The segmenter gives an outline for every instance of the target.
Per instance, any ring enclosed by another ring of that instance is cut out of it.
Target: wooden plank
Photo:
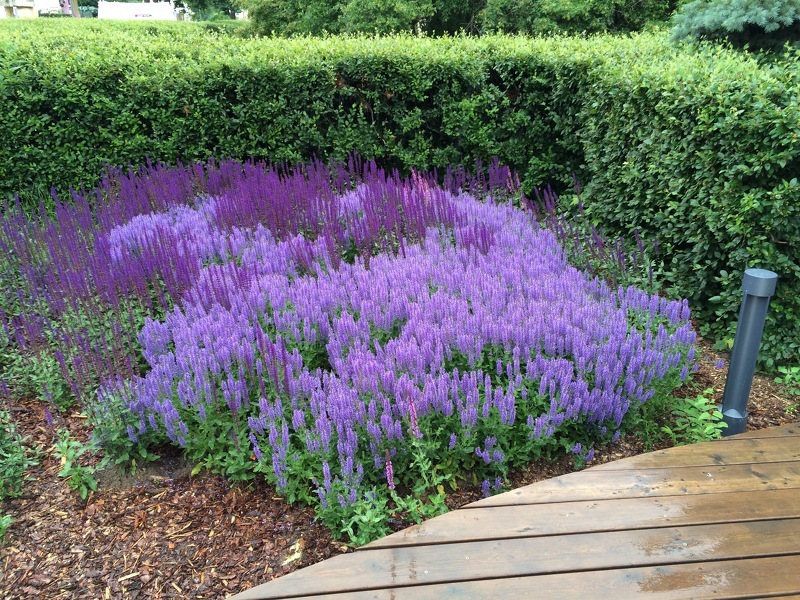
[[[758,464],[768,462],[787,462],[800,460],[800,436],[784,436],[771,438],[746,438],[731,440],[725,443],[717,442],[697,444],[653,452],[592,467],[591,470],[615,470],[670,467],[678,465],[683,466],[702,466],[744,464]]]
[[[796,436],[800,435],[800,421],[779,426],[750,431],[732,436],[724,437],[717,441],[732,441],[737,439],[758,438],[763,439],[787,436]]]
[[[743,523],[514,539],[367,550],[339,556],[288,575],[254,590],[252,595],[239,598],[289,598],[300,595],[327,594],[370,589],[387,589],[413,585],[427,585],[486,579],[660,565],[793,554],[800,554],[800,519]]]
[[[593,532],[666,527],[800,517],[800,489],[789,489],[683,496],[504,506],[467,510],[457,510],[367,544],[363,549],[371,549],[424,544],[432,544]]]
[[[800,593],[800,555],[773,558],[741,560],[639,568],[631,568],[581,573],[495,579],[347,593],[343,595],[302,596],[308,600],[320,600],[324,598],[363,600],[433,600],[457,598],[462,599],[505,600],[520,598],[556,598],[560,600],[583,600],[613,595],[614,600],[646,597],[650,600],[690,600],[748,598],[796,598]],[[274,597],[255,594],[250,596],[235,596],[234,600],[258,600]]]
[[[534,484],[469,504],[464,509],[521,504],[685,495],[796,488],[800,487],[800,462],[780,462],[749,465],[662,468],[639,470],[588,470],[569,474]]]

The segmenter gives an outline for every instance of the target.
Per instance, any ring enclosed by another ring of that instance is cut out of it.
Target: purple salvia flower
[[[413,435],[418,438],[422,439],[422,434],[419,428],[416,407],[414,402],[409,395],[408,401],[408,405],[410,424],[410,430]]]
[[[263,455],[259,445],[255,436],[252,432],[249,436],[249,439],[251,443],[256,461],[262,461]]]
[[[385,473],[388,486],[389,490],[395,490],[395,485],[394,479],[393,466],[389,455],[389,451],[387,449],[385,459]]]
[[[491,494],[490,491],[491,487],[491,483],[489,480],[485,480],[482,482],[481,491],[484,498],[488,498]]]

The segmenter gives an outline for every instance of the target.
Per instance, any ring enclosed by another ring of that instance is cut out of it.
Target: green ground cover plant
[[[81,458],[85,453],[93,454],[98,450],[94,444],[86,445],[74,439],[66,428],[60,428],[57,432],[58,438],[53,447],[54,456],[61,462],[61,468],[58,475],[65,479],[70,488],[78,493],[81,499],[85,502],[90,492],[97,490],[98,485],[95,475],[96,471],[103,469],[111,457],[110,455],[106,457],[97,465],[82,464]]]
[[[0,410],[0,500],[17,497],[23,493],[26,470],[31,466],[35,465],[38,461],[34,453],[25,446],[26,439],[19,434],[9,412],[5,410]]]
[[[6,515],[0,514],[0,544],[1,546],[6,532],[9,526],[15,521],[10,515]]]
[[[4,206],[3,242],[15,257],[17,290],[4,296],[4,328],[16,351],[53,354],[65,386],[81,402],[94,425],[94,441],[87,447],[60,430],[54,452],[62,461],[61,476],[85,499],[97,484],[87,457],[97,444],[107,459],[123,463],[146,458],[165,444],[179,448],[191,462],[238,482],[265,476],[289,501],[310,504],[334,533],[358,545],[384,534],[390,517],[419,521],[445,510],[444,495],[465,481],[481,486],[486,495],[502,489],[508,469],[569,452],[579,462],[592,460],[595,446],[638,431],[651,406],[673,411],[672,391],[687,379],[695,364],[694,334],[688,305],[627,285],[621,276],[612,284],[569,265],[588,261],[580,254],[606,242],[597,235],[579,239],[568,255],[569,230],[548,227],[548,202],[526,201],[509,169],[494,164],[472,178],[459,169],[437,178],[417,172],[405,178],[353,157],[347,165],[312,164],[292,169],[229,160],[174,168],[154,166],[135,172],[110,172],[90,202],[80,194],[33,219],[18,207]],[[693,412],[682,433],[706,421]]]

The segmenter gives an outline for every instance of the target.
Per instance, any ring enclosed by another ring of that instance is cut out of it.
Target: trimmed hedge
[[[304,162],[313,157],[343,159],[353,150],[398,170],[442,168],[496,157],[518,171],[527,191],[549,181],[566,190],[574,172],[588,185],[583,199],[590,217],[611,231],[657,237],[664,250],[666,276],[675,293],[690,297],[695,311],[715,335],[731,339],[740,297],[739,284],[745,267],[773,268],[782,276],[773,302],[764,349],[770,360],[797,362],[800,337],[800,250],[795,243],[800,229],[798,191],[800,115],[796,60],[761,66],[755,59],[725,49],[672,47],[664,36],[533,39],[500,37],[427,39],[411,37],[243,40],[209,33],[186,24],[50,22],[0,23],[0,140],[0,194],[96,184],[104,164],[123,166],[151,160],[169,162],[252,156],[277,161]]]
[[[69,22],[69,27],[42,27],[43,23],[0,25],[0,98],[6,110],[0,112],[0,134],[10,152],[0,157],[0,194],[21,192],[32,187],[94,186],[104,165],[142,164],[147,158],[168,162],[256,156],[276,161],[305,162],[311,157],[345,159],[353,150],[397,169],[445,167],[494,156],[516,167],[534,185],[560,177],[568,181],[579,160],[575,143],[558,139],[556,117],[549,106],[561,60],[554,54],[532,52],[524,42],[501,39],[354,38],[241,40],[233,37],[210,35],[194,27]]]
[[[671,48],[657,39],[645,38],[608,56],[583,93],[579,132],[590,177],[587,187],[588,211],[595,219],[621,233],[635,229],[659,240],[665,250],[667,278],[674,294],[691,299],[694,313],[711,333],[732,345],[741,294],[741,281],[745,267],[770,268],[779,274],[778,293],[772,302],[761,355],[769,367],[776,361],[800,363],[800,183],[800,106],[798,102],[798,71],[794,60],[760,66],[754,58],[709,45],[694,53]]]

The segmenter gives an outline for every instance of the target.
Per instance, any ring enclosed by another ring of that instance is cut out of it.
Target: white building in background
[[[97,14],[98,18],[105,19],[132,20],[183,20],[186,10],[182,8],[176,9],[172,1],[138,2],[123,2],[99,0]],[[52,14],[60,13],[71,14],[73,10],[77,11],[77,4],[71,6],[70,0],[65,0],[63,6],[60,0],[0,0],[0,18],[33,18],[45,13]]]
[[[69,1],[67,4],[66,12],[58,0],[34,0],[36,14],[39,15],[46,13],[50,13],[52,14],[64,12],[70,13]]]
[[[0,0],[0,18],[32,18],[44,14],[57,14],[61,13],[70,14],[73,8],[70,1],[66,0],[63,5],[59,0]],[[77,10],[77,4],[74,9]]]
[[[98,0],[98,18],[103,19],[134,20],[179,20],[179,12],[171,2],[119,2],[102,0]]]
[[[37,16],[34,0],[0,0],[0,18],[32,18]]]

